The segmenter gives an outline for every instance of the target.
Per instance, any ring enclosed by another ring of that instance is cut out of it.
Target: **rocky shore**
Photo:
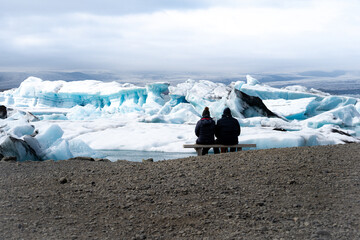
[[[279,239],[360,239],[360,144],[346,144],[344,145],[291,148],[248,151],[164,161],[139,163],[124,161],[111,162],[101,161],[89,161],[85,159],[37,162],[22,162],[0,161],[0,239]]]

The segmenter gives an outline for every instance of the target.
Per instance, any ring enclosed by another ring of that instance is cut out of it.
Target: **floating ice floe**
[[[28,116],[31,115],[22,111],[10,110],[9,113],[8,118],[0,120],[1,125],[0,144],[0,154],[3,156],[15,156],[19,161],[30,160],[38,161],[47,159],[62,160],[78,156],[90,155],[96,157],[100,157],[102,156],[92,149],[84,142],[78,139],[68,140],[62,138],[64,131],[56,124],[48,124],[40,131],[33,125],[38,119]]]
[[[241,125],[242,132],[238,142],[245,143],[256,143],[258,149],[268,148],[321,145],[351,142],[359,142],[360,110],[359,99],[343,96],[333,96],[315,89],[310,89],[300,86],[291,86],[280,89],[261,84],[258,80],[248,75],[245,81],[237,81],[227,85],[204,80],[197,81],[189,80],[174,86],[163,82],[151,83],[142,87],[131,84],[122,84],[115,82],[104,82],[91,80],[71,82],[59,81],[46,81],[32,76],[22,82],[18,88],[0,92],[0,103],[9,108],[8,118],[0,120],[1,127],[0,140],[0,154],[16,156],[21,160],[39,160],[52,159],[59,160],[77,156],[99,157],[97,150],[130,150],[180,152],[192,151],[182,148],[183,143],[195,143],[194,125],[198,121],[205,106],[210,108],[211,116],[216,120],[220,118],[225,107],[229,107]]]

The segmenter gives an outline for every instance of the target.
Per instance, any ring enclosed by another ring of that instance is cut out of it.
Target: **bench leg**
[[[221,148],[221,153],[226,153],[228,149],[229,148]]]
[[[196,151],[198,156],[202,156],[202,148],[195,148]]]
[[[237,150],[238,151],[242,151],[242,147],[238,147]]]

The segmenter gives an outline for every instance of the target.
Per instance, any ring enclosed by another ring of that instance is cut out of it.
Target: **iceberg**
[[[43,129],[36,129],[33,123],[39,120],[36,118],[27,118],[27,116],[32,114],[25,114],[21,111],[11,110],[8,118],[0,120],[2,130],[0,133],[0,156],[15,156],[19,162],[29,160],[38,161],[50,159],[57,160],[62,160],[74,157],[75,156],[80,156],[86,152],[80,150],[84,148],[87,149],[86,154],[98,157],[102,156],[87,146],[87,144],[80,140],[67,140],[62,138],[64,131],[56,124],[51,124],[47,123]]]
[[[359,99],[346,96],[335,96],[316,90],[297,85],[278,89],[261,83],[248,74],[245,80],[240,80],[227,85],[205,80],[187,80],[174,86],[166,82],[157,82],[139,86],[129,83],[106,82],[91,80],[70,82],[60,81],[47,81],[34,77],[30,77],[23,81],[18,88],[0,92],[0,103],[8,109],[7,118],[0,119],[0,153],[4,156],[16,156],[20,161],[29,160],[44,160],[48,159],[61,160],[77,156],[102,157],[99,150],[127,150],[177,152],[188,152],[192,150],[182,148],[183,144],[195,142],[194,128],[205,106],[210,108],[211,116],[216,120],[220,118],[225,107],[229,107],[241,126],[242,130],[239,143],[256,143],[258,149],[333,144],[352,142],[360,142],[358,137],[360,125],[360,106]]]
[[[340,127],[354,127],[360,124],[360,114],[356,109],[354,105],[348,105],[346,106],[340,107],[320,114],[311,118],[304,120],[303,122],[307,127],[314,128],[319,128],[325,125],[336,125]]]

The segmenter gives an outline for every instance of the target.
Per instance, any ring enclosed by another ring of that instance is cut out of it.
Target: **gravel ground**
[[[109,162],[77,160],[34,162],[0,162],[0,239],[279,239],[360,239],[360,144],[346,144],[345,145],[259,150],[154,162],[138,163],[125,161]]]

